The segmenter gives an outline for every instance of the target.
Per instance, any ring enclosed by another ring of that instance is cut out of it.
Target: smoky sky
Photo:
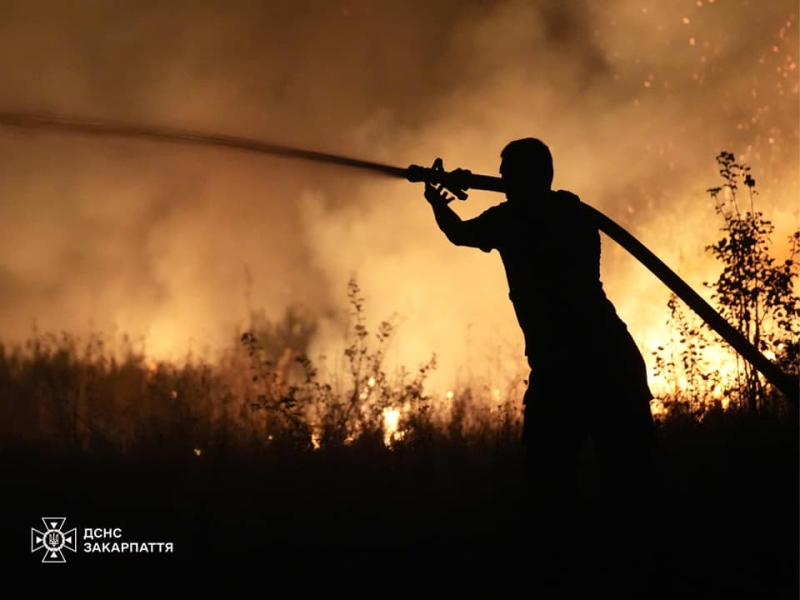
[[[759,188],[758,206],[777,223],[776,242],[798,225],[798,129],[797,8],[794,2],[698,1],[462,1],[224,1],[50,2],[1,0],[0,9],[0,109],[36,111],[238,135],[398,165],[428,164],[441,155],[446,164],[496,176],[501,148],[512,139],[534,135],[550,145],[555,161],[555,188],[568,188],[627,228],[696,288],[715,270],[702,248],[716,239],[720,224],[705,190],[719,183],[714,157],[726,149],[750,164]],[[371,177],[362,173],[216,149],[7,129],[0,129],[0,329],[6,342],[24,341],[35,321],[40,330],[67,331],[113,330],[148,336],[154,354],[181,353],[189,343],[227,345],[253,305],[277,319],[288,306],[300,306],[320,320],[319,351],[340,342],[343,323],[330,311],[346,307],[346,282],[357,275],[372,323],[395,313],[402,319],[393,348],[399,361],[420,361],[437,351],[444,378],[518,364],[521,345],[498,255],[450,246],[436,226],[418,184]],[[608,239],[603,240],[603,278],[606,289],[643,349],[660,335],[668,290]],[[476,192],[454,208],[467,219],[503,199],[495,194]]]

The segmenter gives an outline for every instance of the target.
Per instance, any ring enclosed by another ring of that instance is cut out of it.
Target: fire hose
[[[0,112],[0,125],[29,129],[60,131],[81,134],[150,139],[158,141],[214,146],[362,169],[396,179],[401,178],[411,182],[427,182],[440,184],[462,201],[466,198],[468,189],[503,193],[502,178],[476,174],[466,170],[447,172],[414,165],[404,168],[326,153],[306,150],[234,136],[212,135],[160,127],[138,126],[98,120],[83,120],[20,112]],[[656,276],[737,352],[756,369],[796,407],[800,402],[800,381],[785,373],[758,350],[745,336],[729,323],[672,270],[631,234],[611,219],[596,209],[582,202],[581,205],[600,230],[621,246]]]

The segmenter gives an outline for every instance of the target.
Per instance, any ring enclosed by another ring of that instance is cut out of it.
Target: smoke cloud
[[[0,109],[41,111],[244,136],[404,166],[444,159],[445,167],[497,175],[500,149],[511,139],[535,135],[552,147],[556,188],[569,189],[628,229],[702,294],[702,281],[714,276],[715,264],[701,249],[716,239],[719,220],[705,189],[719,184],[714,156],[725,149],[750,164],[759,189],[758,206],[776,223],[776,242],[798,226],[798,127],[797,10],[794,2],[649,1],[555,2],[511,0],[346,2],[211,0],[121,3],[7,1],[0,4]],[[356,275],[372,327],[395,312],[401,319],[390,359],[411,366],[438,353],[437,382],[449,386],[462,376],[497,375],[520,369],[522,346],[498,255],[451,246],[439,231],[417,184],[369,177],[360,172],[214,149],[4,129],[0,131],[0,339],[11,343],[25,340],[35,322],[40,330],[77,332],[112,329],[146,337],[153,356],[175,358],[189,347],[229,345],[253,305],[278,319],[289,306],[302,306],[320,319],[314,352],[341,346],[342,322],[330,310],[346,307],[346,283]],[[645,352],[663,333],[668,289],[610,240],[604,237],[602,272],[607,292]],[[475,192],[455,209],[466,219],[503,200],[497,194]]]

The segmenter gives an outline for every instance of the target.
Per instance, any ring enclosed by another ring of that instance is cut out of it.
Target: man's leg
[[[621,580],[632,586],[645,585],[652,558],[651,513],[655,509],[656,443],[655,429],[648,400],[633,398],[628,395],[607,396],[607,404],[600,407],[593,416],[591,435],[604,471],[605,481],[601,513],[604,518],[600,530],[600,551],[609,563],[607,573],[618,575]],[[611,552],[616,547],[619,551]]]
[[[558,559],[568,558],[576,552],[578,521],[580,517],[578,475],[579,460],[586,434],[586,421],[578,407],[570,403],[566,397],[552,394],[543,397],[539,390],[530,390],[526,395],[523,442],[526,447],[525,481],[531,517],[530,542],[540,551]]]
[[[648,382],[646,364],[633,338],[626,329],[615,338],[610,339],[605,347],[598,350],[598,364],[602,367],[598,374],[598,388],[596,396],[590,406],[591,434],[598,455],[605,468],[608,485],[610,509],[619,518],[632,524],[633,529],[640,529],[652,501],[653,481],[656,457],[656,430],[650,407],[651,393]]]

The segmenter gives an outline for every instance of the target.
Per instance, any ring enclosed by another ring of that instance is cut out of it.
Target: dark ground
[[[202,574],[225,566],[239,573],[289,580],[301,572],[311,577],[330,570],[337,573],[336,586],[376,596],[365,583],[376,577],[381,589],[416,590],[430,577],[463,585],[484,578],[506,586],[541,581],[545,574],[556,587],[571,585],[597,592],[601,575],[616,597],[628,589],[633,597],[683,598],[694,597],[798,598],[799,550],[797,427],[791,423],[778,427],[768,424],[672,431],[663,429],[661,488],[640,528],[648,544],[616,564],[621,577],[614,579],[614,548],[621,540],[597,532],[604,521],[600,510],[592,507],[596,473],[589,453],[584,470],[587,502],[582,541],[561,571],[548,564],[546,553],[533,547],[526,529],[525,503],[516,488],[523,458],[516,445],[470,447],[444,442],[390,452],[355,447],[300,457],[275,453],[259,456],[182,453],[178,459],[171,449],[154,448],[133,458],[81,455],[39,447],[5,446],[0,454],[3,477],[2,563],[13,580],[80,570],[96,575],[112,567],[168,576],[183,572],[182,586],[203,581]],[[66,552],[66,565],[41,564],[41,553],[31,553],[31,527],[41,529],[43,516],[66,516],[66,529],[78,528],[78,553]],[[84,528],[118,528],[123,537],[99,542],[173,542],[172,554],[85,553]],[[632,590],[633,577],[644,565],[648,584]]]

